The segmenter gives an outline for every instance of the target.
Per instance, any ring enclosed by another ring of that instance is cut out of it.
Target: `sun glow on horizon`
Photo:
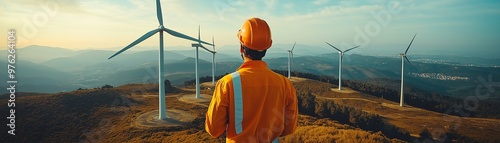
[[[467,1],[404,1],[366,2],[318,0],[314,1],[243,1],[239,0],[230,2],[222,0],[202,1],[162,0],[163,19],[166,27],[194,37],[197,35],[197,27],[201,25],[201,39],[210,39],[214,36],[218,46],[234,45],[238,43],[234,35],[240,27],[243,20],[250,17],[260,17],[268,21],[273,33],[273,44],[289,44],[296,41],[300,43],[315,46],[327,46],[323,43],[327,41],[344,45],[361,45],[365,47],[388,47],[384,45],[404,45],[414,33],[419,33],[418,42],[422,48],[431,50],[437,48],[452,50],[474,47],[490,49],[498,44],[500,17],[500,2],[492,1],[471,2]],[[158,26],[156,18],[155,1],[121,1],[117,0],[107,1],[90,0],[86,1],[52,0],[41,2],[33,0],[21,0],[19,1],[4,1],[0,11],[0,23],[4,31],[16,29],[19,48],[31,45],[40,45],[58,47],[76,50],[91,49],[106,49],[125,46],[142,35]],[[165,46],[189,46],[192,42],[177,38],[165,36]],[[158,38],[151,38],[139,44],[142,46],[158,46]],[[6,43],[6,38],[1,38],[0,43]],[[6,45],[0,48],[7,49]]]

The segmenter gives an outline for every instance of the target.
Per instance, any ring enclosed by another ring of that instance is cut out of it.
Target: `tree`
[[[113,88],[113,86],[107,84],[101,87],[102,89],[109,88]]]
[[[178,89],[172,86],[170,81],[167,79],[166,78],[164,82],[165,86],[165,93],[173,93],[178,92]]]
[[[315,112],[315,96],[311,94],[313,93],[308,92],[310,93],[298,93],[298,94],[299,112],[304,113],[308,115],[312,115],[313,116]]]
[[[330,111],[328,107],[327,108],[328,103],[327,102],[329,101],[321,100],[319,101],[318,101],[315,107],[315,112],[319,117],[323,118],[330,117]]]
[[[433,140],[432,135],[428,129],[426,128],[419,134],[420,136],[419,140],[423,142],[430,141],[432,141]]]

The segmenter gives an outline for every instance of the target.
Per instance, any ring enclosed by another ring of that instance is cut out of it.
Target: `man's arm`
[[[285,113],[284,130],[281,135],[281,136],[285,136],[294,133],[296,129],[298,121],[298,100],[296,95],[296,91],[292,84],[288,80],[288,94],[287,101],[285,109]]]
[[[226,127],[228,123],[228,97],[225,86],[226,86],[226,82],[223,81],[225,80],[221,80],[217,82],[213,96],[207,112],[206,114],[205,129],[212,137],[217,137],[221,135],[226,129]]]

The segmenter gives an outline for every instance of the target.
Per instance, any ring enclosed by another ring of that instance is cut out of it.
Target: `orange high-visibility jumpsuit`
[[[226,131],[226,142],[266,142],[277,141],[278,137],[287,135],[292,133],[296,130],[298,115],[298,106],[296,92],[290,81],[286,78],[270,70],[264,61],[246,61],[240,66],[236,72],[225,76],[217,82],[213,96],[206,115],[205,129],[212,137],[217,137]]]

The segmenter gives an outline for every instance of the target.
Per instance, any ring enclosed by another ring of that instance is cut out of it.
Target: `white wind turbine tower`
[[[402,63],[401,78],[401,83],[400,100],[400,106],[403,107],[404,105],[404,93],[403,89],[404,85],[404,68],[405,58],[406,60],[409,64],[413,66],[409,60],[406,56],[407,53],[413,41],[417,34],[415,34],[409,45],[406,50],[405,53],[400,53],[400,55],[402,59]]]
[[[334,46],[327,42],[326,42],[327,44],[337,50],[339,54],[339,75],[338,79],[339,77],[338,83],[339,81],[338,86],[339,84],[339,90],[342,90],[342,86],[341,82],[342,76],[342,64],[344,52],[345,53],[349,51],[359,47],[359,45],[351,48],[344,51],[342,51]]]
[[[211,45],[211,44],[200,40],[175,31],[164,27],[163,23],[160,0],[156,0],[156,2],[157,18],[159,23],[159,27],[155,29],[148,32],[127,46],[108,58],[108,60],[116,56],[134,46],[145,40],[150,37],[158,33],[160,34],[159,41],[159,66],[158,70],[159,70],[158,74],[159,84],[159,119],[165,119],[166,117],[165,93],[164,76],[164,52],[163,45],[164,47],[163,40],[163,32],[165,32],[173,36],[180,38],[198,42],[206,44]]]
[[[216,52],[214,40],[214,39],[213,35],[212,37],[213,51],[211,52],[213,56],[212,57],[212,84],[215,85],[215,73],[216,67],[215,56]]]
[[[196,97],[197,99],[200,98],[200,85],[199,80],[198,65],[199,57],[198,50],[200,46],[202,48],[209,52],[214,53],[202,45],[200,41],[201,41],[200,36],[200,28],[199,26],[198,37],[198,43],[193,43],[192,46],[196,48],[195,51],[195,73],[196,89]],[[208,44],[213,46],[215,46],[212,44]]]
[[[288,52],[288,77],[290,80],[291,76],[291,58],[293,58],[293,50],[296,44],[296,42],[295,42],[291,50],[287,50]]]

